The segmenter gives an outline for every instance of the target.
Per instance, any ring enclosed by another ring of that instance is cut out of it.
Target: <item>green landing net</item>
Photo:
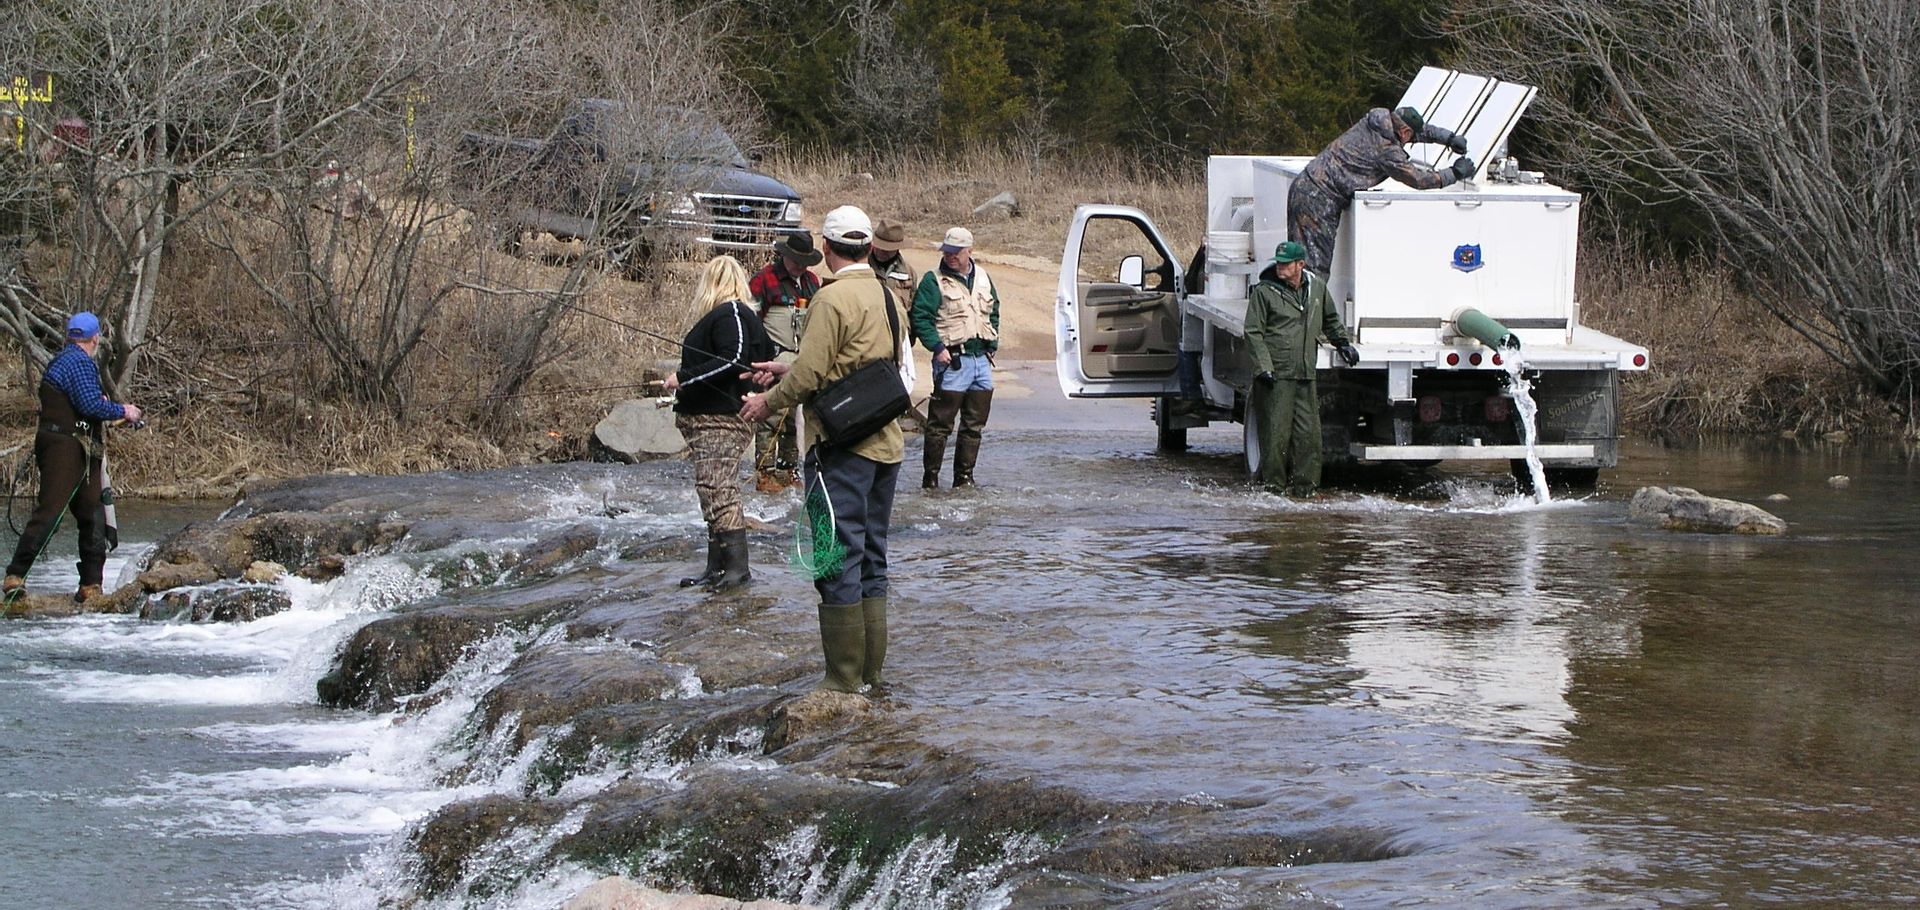
[[[846,549],[838,537],[831,504],[819,472],[814,472],[804,500],[800,520],[795,522],[794,545],[788,561],[811,581],[819,581],[834,577],[842,571]]]

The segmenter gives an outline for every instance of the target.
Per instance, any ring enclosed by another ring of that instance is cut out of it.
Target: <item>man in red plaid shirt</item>
[[[788,234],[775,244],[776,258],[749,279],[749,287],[760,318],[770,338],[780,348],[775,360],[790,363],[799,347],[806,305],[822,286],[820,280],[809,268],[822,260],[822,254],[813,245],[811,233]],[[778,492],[790,484],[799,459],[795,424],[790,413],[775,414],[772,424],[760,424],[755,428],[757,487],[761,492]]]

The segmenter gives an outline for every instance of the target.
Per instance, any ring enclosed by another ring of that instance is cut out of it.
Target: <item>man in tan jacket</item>
[[[864,685],[885,686],[881,674],[886,649],[887,535],[904,446],[897,420],[870,436],[844,445],[818,446],[809,451],[803,464],[807,494],[824,492],[844,554],[840,573],[815,582],[820,595],[819,618],[827,671],[821,688],[852,692]],[[769,413],[807,404],[821,388],[870,362],[897,358],[906,323],[867,262],[874,230],[869,217],[857,207],[843,206],[828,213],[823,222],[825,260],[835,279],[820,291],[809,308],[807,326],[795,359],[789,364],[772,361],[755,363],[756,379],[769,391],[746,396],[740,415],[750,421],[764,419]],[[804,409],[809,440],[822,437],[819,419],[811,409]]]

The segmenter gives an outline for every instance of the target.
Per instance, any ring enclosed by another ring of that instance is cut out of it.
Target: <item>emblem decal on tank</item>
[[[1456,247],[1453,253],[1452,267],[1463,272],[1470,272],[1480,268],[1484,265],[1481,246],[1477,244],[1464,244]]]

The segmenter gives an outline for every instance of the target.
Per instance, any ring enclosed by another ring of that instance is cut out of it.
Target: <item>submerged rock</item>
[[[871,701],[863,695],[824,690],[817,690],[781,705],[769,724],[765,739],[767,752],[776,752],[804,739],[815,738],[851,727],[871,717],[874,709]]]
[[[438,813],[412,835],[411,844],[420,861],[418,885],[428,894],[440,894],[477,870],[470,868],[470,860],[487,846],[515,830],[529,826],[542,827],[552,824],[559,816],[559,809],[542,803],[495,794],[452,805]]]
[[[564,724],[583,711],[612,704],[654,700],[681,691],[683,682],[691,677],[683,671],[678,674],[634,648],[602,644],[583,651],[578,644],[567,643],[538,648],[522,656],[504,680],[484,696],[479,707],[483,730],[495,730],[510,718],[516,722],[516,746],[524,745],[534,732]]]
[[[1828,477],[1827,482],[1830,488],[1837,490],[1847,489],[1851,483],[1851,479],[1848,475],[1840,474]]]
[[[234,585],[227,584],[198,588],[175,589],[147,600],[140,609],[140,617],[147,619],[171,620],[178,619],[193,622],[246,622],[283,612],[292,606],[291,594],[278,587],[254,584]]]
[[[194,567],[201,565],[211,568],[221,578],[240,578],[256,561],[303,567],[328,556],[360,553],[388,545],[406,535],[407,525],[378,514],[335,514],[316,512],[271,512],[234,520],[196,522],[157,545],[151,561],[154,568],[167,565],[190,567],[184,571],[205,572]]]
[[[241,574],[244,581],[260,584],[272,584],[287,574],[286,568],[277,562],[260,560],[254,562]]]
[[[1783,533],[1787,526],[1783,520],[1754,505],[1704,495],[1690,488],[1677,487],[1643,487],[1637,491],[1629,505],[1629,516],[1644,521],[1657,522],[1661,527],[1669,530],[1757,535],[1775,535]]]
[[[315,688],[320,702],[326,706],[392,710],[402,699],[426,692],[475,644],[506,629],[528,629],[545,623],[570,604],[571,600],[526,603],[441,605],[414,610],[370,623],[355,632],[341,649],[333,670],[319,680]],[[505,591],[507,601],[524,600]]]

